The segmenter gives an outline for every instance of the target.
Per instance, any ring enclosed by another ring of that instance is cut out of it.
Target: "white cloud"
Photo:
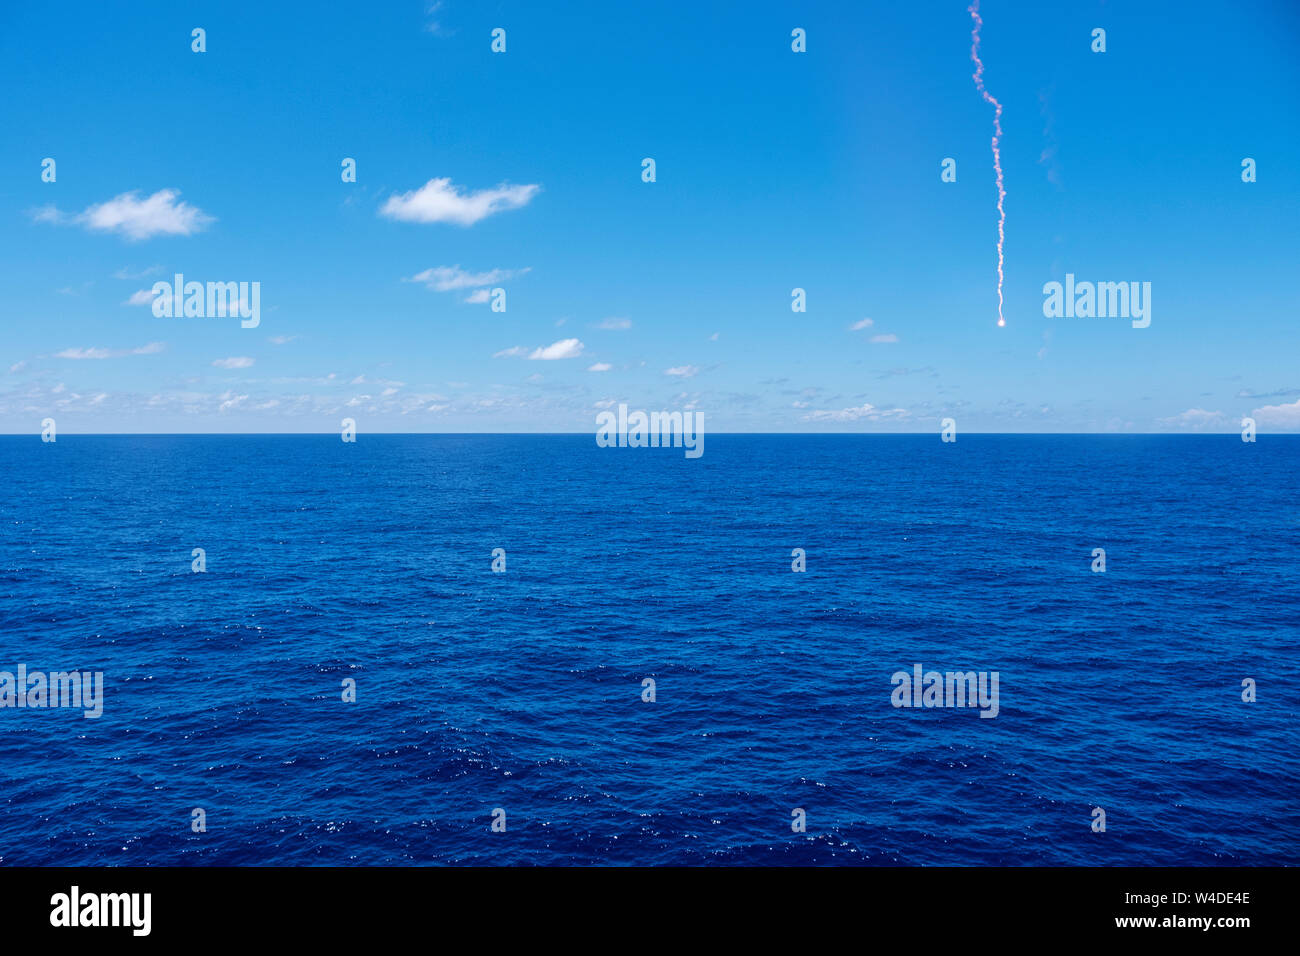
[[[270,338],[269,340],[272,344],[279,345],[283,345],[293,341],[298,337],[294,336],[279,335]]]
[[[25,360],[21,360],[10,366],[9,371],[10,374],[15,374],[21,372],[26,368],[27,364]]]
[[[123,280],[137,280],[146,278],[150,276],[162,273],[163,269],[162,265],[154,265],[134,272],[125,267],[116,271],[112,274],[115,278]]]
[[[468,304],[481,304],[487,302],[490,297],[490,291],[485,288],[475,291],[465,298],[464,302]]]
[[[225,412],[237,407],[244,402],[248,400],[249,395],[236,395],[230,392],[226,392],[219,398],[224,399],[218,409],[219,412]]]
[[[1168,427],[1192,430],[1221,429],[1229,425],[1229,420],[1221,411],[1208,411],[1198,407],[1186,410],[1174,416],[1158,419],[1158,424]]]
[[[1251,414],[1258,424],[1267,427],[1291,429],[1300,429],[1300,399],[1293,403],[1268,406],[1263,406],[1254,410]]]
[[[877,344],[893,344],[898,342],[899,340],[898,336],[894,334],[878,334],[871,337],[870,342]]]
[[[441,23],[434,17],[443,6],[442,0],[437,0],[428,5],[426,9],[426,14],[429,18],[425,26],[426,31],[435,35],[445,35]]]
[[[850,331],[858,331],[872,327],[875,324],[871,318],[864,318],[850,326]]]
[[[632,328],[632,323],[630,319],[622,317],[611,317],[603,320],[595,326],[597,328],[607,330],[626,330]]]
[[[403,281],[423,283],[429,288],[441,292],[452,291],[460,289],[493,285],[530,271],[529,268],[518,270],[493,269],[485,272],[473,273],[463,270],[458,264],[450,267],[442,266],[425,270]],[[487,289],[479,289],[485,300],[487,295]]]
[[[903,408],[885,409],[879,409],[868,402],[860,406],[845,408],[838,410],[816,410],[804,415],[803,419],[807,421],[826,421],[845,422],[863,420],[879,420],[889,418],[901,418],[908,417],[908,412]]]
[[[82,348],[69,348],[56,353],[54,357],[58,358],[78,360],[97,359],[105,359],[137,355],[157,354],[165,349],[165,344],[160,342],[154,342],[132,349],[120,349],[116,350],[98,347]]]
[[[525,354],[527,350],[522,347],[514,346],[494,353],[493,358],[512,357]]]
[[[392,195],[381,207],[380,214],[394,220],[424,223],[449,222],[465,226],[472,225],[492,214],[525,206],[541,188],[536,184],[514,186],[503,183],[494,188],[465,193],[446,177],[430,179],[425,185],[414,191]]]
[[[548,346],[535,349],[528,357],[531,360],[555,360],[579,357],[585,347],[577,337],[558,341]]]
[[[689,378],[693,377],[699,373],[700,369],[693,365],[685,365],[670,368],[665,370],[664,374],[672,377]]]
[[[33,214],[33,219],[38,222],[82,224],[91,231],[118,233],[133,241],[141,240],[158,235],[191,235],[202,230],[215,219],[198,208],[177,199],[180,194],[176,189],[163,189],[143,199],[139,198],[139,191],[123,193],[106,202],[90,206],[78,216],[67,216],[52,206],[44,207]]]
[[[587,371],[592,372],[605,372],[612,369],[612,365],[608,363],[604,363],[598,362],[588,367]]]
[[[250,357],[232,357],[228,358],[214,360],[211,364],[215,367],[225,369],[241,369],[251,367],[254,363],[254,359]]]
[[[148,305],[152,303],[154,299],[154,295],[151,290],[142,290],[135,291],[126,301],[121,304],[130,306]]]

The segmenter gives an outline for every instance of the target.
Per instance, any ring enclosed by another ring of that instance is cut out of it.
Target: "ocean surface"
[[[102,718],[71,709],[0,709],[0,864],[606,864],[1129,865],[1300,864],[1300,436],[1139,436],[840,436],[706,435],[704,457],[689,461],[680,449],[598,448],[592,436],[360,435],[354,445],[333,436],[0,437],[0,671],[99,670],[105,675]],[[972,708],[894,708],[892,673],[923,669],[999,672],[999,715],[987,720]],[[806,550],[806,573],[791,572],[792,549]],[[206,550],[206,572],[191,571],[193,548]],[[492,549],[506,550],[506,572],[492,572]],[[1106,549],[1106,572],[1093,573],[1093,548]],[[806,811],[806,834],[791,831],[795,808]],[[1092,832],[1094,807],[1106,811],[1106,832]],[[1257,681],[1257,701],[1241,700],[1245,678]],[[342,701],[344,679],[356,680],[356,702]],[[194,809],[206,812],[206,832],[192,832]],[[655,680],[655,702],[641,700],[644,678]],[[505,833],[491,829],[495,809],[505,810]]]

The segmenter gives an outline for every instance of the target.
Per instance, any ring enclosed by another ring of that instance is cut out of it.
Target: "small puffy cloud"
[[[154,299],[154,295],[151,290],[142,290],[135,291],[126,301],[121,304],[134,306],[147,305],[151,304]]]
[[[430,289],[441,292],[493,285],[528,272],[528,268],[520,270],[493,269],[489,271],[474,273],[463,270],[458,264],[453,266],[441,266],[425,270],[403,281],[423,283]],[[480,289],[485,299],[487,294],[487,289]]]
[[[483,288],[475,291],[465,298],[464,302],[468,304],[481,304],[489,301],[490,293],[489,289]]]
[[[65,215],[52,206],[44,207],[33,214],[34,221],[58,224],[76,223],[92,231],[117,233],[134,242],[158,235],[175,235],[188,236],[200,231],[215,220],[199,208],[178,200],[180,193],[174,189],[164,189],[142,199],[137,191],[123,193],[103,203],[92,205],[80,214],[73,216]]]
[[[222,402],[218,409],[221,414],[237,407],[249,399],[249,395],[236,395],[230,392],[227,392],[220,396]]]
[[[587,371],[592,372],[605,372],[612,369],[612,364],[599,362],[588,367]]]
[[[130,356],[156,354],[162,352],[165,348],[164,343],[154,342],[132,349],[110,349],[97,347],[65,349],[55,354],[56,358],[79,360],[96,360]]]
[[[665,370],[664,374],[672,377],[687,378],[691,378],[698,374],[700,369],[693,365],[685,365],[681,366],[673,367]]]
[[[211,364],[215,367],[225,369],[242,369],[250,367],[254,364],[254,359],[250,357],[244,357],[240,356],[214,360]]]
[[[871,337],[870,341],[875,344],[895,344],[900,340],[896,334],[878,334]]]
[[[578,357],[584,349],[583,343],[577,338],[571,338],[558,341],[548,346],[538,348],[528,355],[529,360],[558,360]]]
[[[380,209],[380,216],[400,221],[424,223],[449,222],[464,226],[470,226],[491,215],[504,211],[519,208],[530,202],[540,189],[539,184],[511,185],[503,183],[494,188],[467,192],[452,184],[449,177],[431,179],[419,189],[390,196]]]
[[[857,331],[869,328],[873,326],[875,322],[870,318],[864,318],[850,326],[850,331]]]
[[[596,324],[596,328],[606,330],[626,330],[632,328],[632,323],[630,319],[622,317],[609,317]]]

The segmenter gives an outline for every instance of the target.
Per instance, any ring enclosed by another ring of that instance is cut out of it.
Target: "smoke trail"
[[[979,34],[982,23],[979,13],[979,0],[973,0],[968,10],[973,20],[971,58],[976,67],[973,77],[977,88],[984,100],[995,107],[994,133],[991,141],[998,194],[997,207],[999,216],[998,227],[998,326],[1004,326],[1003,305],[1004,225],[1005,225],[1003,173],[1000,163],[999,140],[1002,134],[1000,120],[1002,105],[986,91],[982,78],[983,66],[978,54]]]

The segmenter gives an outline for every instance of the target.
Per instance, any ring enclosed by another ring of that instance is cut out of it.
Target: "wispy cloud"
[[[514,357],[524,356],[530,360],[556,360],[580,357],[584,349],[583,343],[575,337],[555,342],[548,346],[535,348],[530,351],[526,347],[517,346],[505,349],[494,353],[493,358]]]
[[[1230,424],[1230,420],[1220,411],[1210,411],[1197,407],[1188,409],[1174,416],[1158,419],[1158,424],[1167,427],[1188,430],[1221,430]]]
[[[598,362],[588,367],[587,371],[592,372],[604,372],[612,370],[612,365],[608,363]]]
[[[487,302],[490,298],[490,289],[486,286],[492,286],[531,271],[531,267],[515,270],[497,268],[482,272],[475,273],[462,269],[458,264],[453,266],[441,266],[425,270],[403,281],[423,284],[430,289],[440,292],[457,291],[472,287],[476,290],[463,300],[470,304],[479,304]]]
[[[154,342],[132,349],[111,349],[98,347],[78,348],[65,349],[55,354],[56,358],[76,360],[97,360],[138,355],[158,354],[165,349],[165,344],[160,342]]]
[[[818,410],[812,411],[802,416],[805,421],[849,422],[863,420],[874,421],[888,419],[908,418],[909,412],[903,408],[881,409],[869,403],[863,405],[835,410]]]
[[[425,26],[425,30],[430,33],[435,35],[442,36],[447,35],[440,20],[437,19],[437,15],[444,5],[440,0],[428,4],[426,11],[427,20]]]
[[[898,342],[899,340],[898,336],[894,334],[878,334],[871,337],[870,341],[875,344],[893,344]]]
[[[595,327],[604,330],[626,330],[632,328],[632,323],[630,319],[623,317],[609,317],[596,324]]]
[[[149,305],[153,302],[154,296],[151,290],[144,290],[142,289],[135,292],[126,300],[121,304],[133,306]]]
[[[163,189],[141,200],[138,191],[123,193],[103,203],[93,205],[77,215],[65,214],[50,204],[32,213],[33,221],[56,224],[79,224],[92,231],[117,233],[134,242],[160,235],[191,235],[202,230],[215,220],[200,209],[178,199],[180,192],[174,189]]]
[[[857,331],[869,328],[873,326],[875,322],[870,318],[864,318],[850,326],[850,331]]]
[[[214,360],[211,364],[215,367],[225,369],[242,369],[250,367],[254,364],[254,359],[250,357],[244,357],[232,357]]]
[[[672,377],[687,378],[691,378],[697,375],[700,371],[699,367],[692,365],[684,365],[682,366],[672,367],[665,370],[664,374]]]
[[[519,208],[530,202],[540,189],[539,184],[519,185],[499,184],[496,188],[465,192],[444,177],[431,179],[417,190],[392,195],[380,208],[380,215],[400,221],[424,223],[449,222],[464,226],[470,226],[491,215],[504,211]]]
[[[1268,392],[1260,393],[1247,389],[1243,389],[1238,392],[1236,397],[1244,399],[1259,399],[1288,397],[1300,395],[1300,388],[1283,388]]]
[[[132,271],[128,268],[117,269],[113,274],[113,277],[122,280],[137,280],[147,278],[153,275],[157,275],[163,273],[163,267],[160,265],[154,265],[138,271]]]

